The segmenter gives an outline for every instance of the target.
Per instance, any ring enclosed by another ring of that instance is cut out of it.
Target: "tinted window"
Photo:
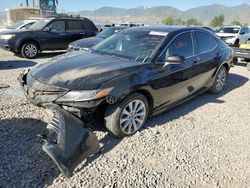
[[[61,32],[65,31],[65,21],[55,21],[53,22],[47,26],[51,29],[51,31],[56,32]]]
[[[206,52],[211,51],[213,48],[212,44],[210,40],[210,34],[206,32],[195,31],[197,32],[195,32],[195,36],[197,43],[197,52],[198,54]]]
[[[221,49],[227,48],[228,46],[224,41],[218,38],[217,39],[217,43]]]
[[[166,62],[166,59],[171,56],[182,56],[186,58],[193,56],[193,44],[191,34],[192,33],[188,32],[180,35],[175,39],[174,40],[165,51],[161,57],[160,57],[159,61],[164,62]]]
[[[213,48],[216,48],[218,45],[217,40],[214,36],[210,34],[210,37]]]
[[[90,31],[94,31],[95,29],[94,25],[90,22],[85,20],[83,20],[81,21],[82,25],[82,29],[85,30]]]
[[[69,20],[71,21],[67,21],[68,25],[68,31],[81,31],[82,30],[81,27],[81,22],[79,21]]]
[[[244,31],[245,34],[249,33],[249,28],[242,28],[241,31],[242,34]]]

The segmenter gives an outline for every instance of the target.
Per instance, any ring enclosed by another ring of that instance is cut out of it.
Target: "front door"
[[[46,28],[41,34],[41,44],[42,50],[58,50],[67,49],[67,45],[68,45],[67,41],[68,41],[67,37],[65,20],[55,20],[46,26]]]
[[[151,86],[155,92],[154,94],[158,100],[156,101],[155,108],[156,111],[166,107],[177,102],[186,97],[190,95],[196,91],[196,88],[194,88],[194,83],[196,79],[193,68],[198,61],[197,55],[194,55],[194,46],[193,37],[191,32],[185,32],[176,37],[170,44],[167,49],[166,49],[158,60],[158,62],[166,62],[168,57],[173,56],[182,56],[186,59],[183,63],[170,65],[170,66],[167,70],[158,64],[156,70],[156,74],[151,81]]]

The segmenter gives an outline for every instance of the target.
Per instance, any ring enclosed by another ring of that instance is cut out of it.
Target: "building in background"
[[[19,21],[30,19],[34,19],[52,16],[54,16],[57,14],[56,12],[58,1],[59,0],[33,0],[32,2],[32,6],[29,6],[29,2],[30,1],[26,0],[26,4],[24,7],[21,3],[19,6],[12,8],[6,10],[6,20],[7,20],[6,24],[10,24],[15,23]]]

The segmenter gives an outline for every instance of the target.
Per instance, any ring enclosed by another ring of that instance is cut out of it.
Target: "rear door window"
[[[205,53],[213,50],[214,48],[214,47],[210,39],[210,34],[208,32],[198,31],[194,31],[197,45],[197,54]]]
[[[85,31],[94,31],[95,30],[94,26],[91,22],[84,20],[81,21],[82,27],[82,29]]]
[[[67,31],[71,31],[72,32],[77,31],[81,31],[82,29],[81,25],[81,21],[75,20],[68,20],[67,23],[68,26]]]

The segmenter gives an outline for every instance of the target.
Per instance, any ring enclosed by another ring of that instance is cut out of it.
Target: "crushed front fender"
[[[100,147],[99,142],[95,134],[88,129],[84,127],[84,122],[78,118],[57,105],[52,104],[45,106],[49,109],[53,111],[54,115],[52,122],[48,124],[47,128],[50,133],[55,133],[56,137],[55,141],[50,141],[47,136],[49,135],[43,135],[44,140],[43,149],[50,157],[56,164],[64,176],[71,177],[75,168],[85,159],[90,156],[100,151]]]

